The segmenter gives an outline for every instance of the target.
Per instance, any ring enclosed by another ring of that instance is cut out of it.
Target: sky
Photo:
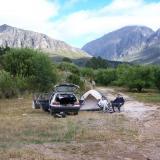
[[[24,29],[42,33],[46,34],[52,38],[64,41],[73,46],[80,48],[88,42],[92,40],[96,39],[110,32],[125,26],[136,25],[148,26],[149,27],[156,31],[160,26],[160,0],[0,0],[0,25],[5,24]]]

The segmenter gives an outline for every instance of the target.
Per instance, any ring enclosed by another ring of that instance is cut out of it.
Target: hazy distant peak
[[[2,32],[12,27],[6,24],[4,24],[0,26],[0,32]]]
[[[88,57],[89,55],[83,51],[79,49],[73,47],[62,41],[56,40],[44,34],[26,30],[21,29],[4,24],[0,26],[0,46],[8,46],[12,48],[27,48],[38,49],[43,51],[49,53],[50,56],[54,56],[53,55],[73,58],[80,57]]]
[[[82,49],[90,54],[94,56],[100,56],[103,58],[111,60],[119,60],[129,55],[133,55],[133,54],[138,52],[142,50],[145,45],[146,41],[154,32],[153,30],[147,27],[143,26],[127,26],[114,31],[109,33],[100,38],[90,42],[85,45]]]

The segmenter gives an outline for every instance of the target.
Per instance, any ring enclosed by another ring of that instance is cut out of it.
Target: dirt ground
[[[64,119],[47,119],[49,125],[61,124],[60,123],[66,124],[71,121],[79,127],[78,131],[71,140],[67,141],[52,141],[54,142],[44,140],[43,143],[31,143],[23,145],[22,144],[20,148],[12,147],[6,149],[0,150],[0,160],[4,160],[8,159],[13,160],[71,160],[69,159],[78,160],[144,160],[160,160],[160,107],[152,104],[146,104],[139,102],[128,96],[122,93],[121,93],[124,97],[126,102],[122,108],[122,113],[113,113],[113,114],[98,112],[82,112],[77,116],[70,116]],[[96,89],[102,93],[107,96],[109,100],[113,100],[117,94],[116,90],[110,88],[106,88],[100,87]],[[42,118],[46,118],[50,115],[42,116],[41,112],[36,112],[32,115],[33,119],[38,113]],[[26,113],[23,114],[24,117],[29,117],[29,114],[32,114],[30,110],[28,113],[26,108]],[[51,120],[55,122],[53,124],[50,122]],[[67,133],[69,137],[72,133]],[[56,132],[56,130],[52,130],[52,132]],[[26,119],[30,122],[29,118]]]

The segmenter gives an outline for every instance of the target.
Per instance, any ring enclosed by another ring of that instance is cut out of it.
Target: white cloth
[[[101,99],[98,103],[99,106],[103,108],[103,111],[105,111],[108,106],[109,103],[107,99]]]

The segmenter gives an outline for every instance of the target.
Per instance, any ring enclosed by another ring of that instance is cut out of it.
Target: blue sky
[[[17,27],[38,32],[44,33],[48,35],[53,38],[65,41],[71,45],[81,48],[84,44],[105,34],[112,31],[128,25],[144,25],[156,30],[160,27],[160,0],[22,0],[0,0],[0,24],[6,24]]]

